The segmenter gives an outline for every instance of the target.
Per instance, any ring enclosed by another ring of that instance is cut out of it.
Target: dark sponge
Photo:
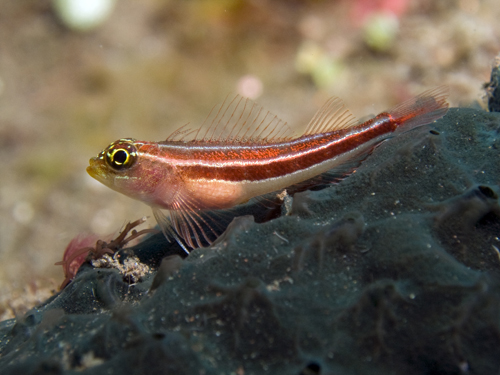
[[[442,120],[386,141],[349,178],[327,189],[297,193],[280,217],[257,224],[252,217],[265,209],[261,203],[243,206],[224,234],[209,248],[196,249],[185,260],[177,255],[176,243],[168,244],[161,235],[152,236],[128,252],[156,270],[139,282],[130,285],[115,269],[95,269],[85,264],[75,279],[60,293],[19,319],[0,323],[0,368],[2,374],[296,374],[497,374],[500,367],[500,215],[499,203],[500,159],[500,114],[467,109],[452,109]]]

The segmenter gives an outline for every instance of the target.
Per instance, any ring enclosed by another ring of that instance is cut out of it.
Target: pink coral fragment
[[[100,239],[94,234],[81,234],[72,239],[66,247],[62,261],[55,263],[55,265],[62,265],[65,277],[63,282],[60,287],[61,291],[75,277],[77,272],[83,263],[89,259],[99,259],[105,254],[113,254],[124,247],[128,243],[134,239],[144,234],[157,232],[157,230],[151,229],[145,229],[137,232],[134,228],[146,221],[146,216],[141,219],[128,223],[120,234],[114,239],[108,242]],[[111,234],[105,239],[111,238]],[[131,232],[130,236],[126,236]]]

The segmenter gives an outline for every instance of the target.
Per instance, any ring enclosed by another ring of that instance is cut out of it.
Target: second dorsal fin
[[[309,123],[306,128],[303,135],[308,135],[336,131],[349,128],[357,124],[354,117],[339,98],[335,97],[332,97],[318,110]]]
[[[223,103],[213,108],[200,127],[195,129],[190,129],[185,125],[174,132],[167,138],[167,141],[190,141],[226,143],[269,143],[280,142],[292,139],[292,132],[288,125],[277,116],[268,111],[264,110],[261,106],[249,99],[237,95],[232,98],[226,97]]]

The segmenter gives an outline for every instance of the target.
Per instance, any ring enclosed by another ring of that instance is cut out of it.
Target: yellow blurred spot
[[[374,14],[366,21],[364,28],[364,39],[368,46],[374,50],[383,52],[391,48],[399,30],[399,22],[396,16],[391,13],[380,13]]]

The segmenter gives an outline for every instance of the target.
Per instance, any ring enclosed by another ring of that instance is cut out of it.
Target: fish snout
[[[89,165],[86,169],[86,170],[89,175],[97,180],[102,182],[106,177],[106,172],[102,162],[103,161],[96,157],[94,157],[89,160]]]

